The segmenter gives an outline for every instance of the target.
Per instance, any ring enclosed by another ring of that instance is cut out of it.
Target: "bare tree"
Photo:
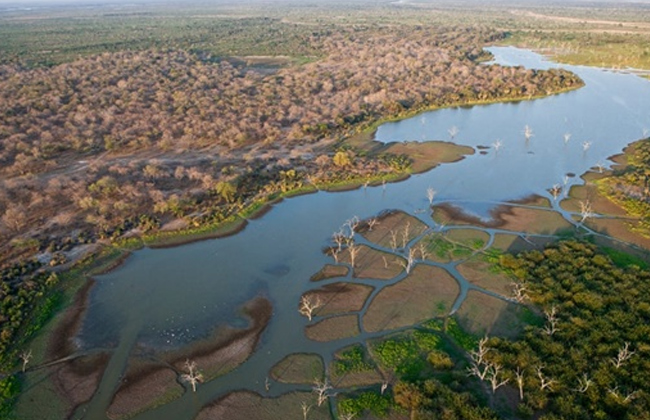
[[[384,268],[387,269],[388,269],[388,262],[385,256],[382,256],[382,259],[384,264]]]
[[[470,376],[476,376],[482,380],[484,380],[490,368],[490,363],[486,360],[485,356],[489,353],[490,349],[487,345],[488,340],[490,339],[486,336],[479,340],[479,344],[477,349],[469,352],[469,355],[472,363],[470,367],[468,368]]]
[[[502,143],[498,138],[492,145],[492,146],[497,154],[502,146]]]
[[[402,247],[405,248],[408,242],[409,237],[410,233],[410,221],[406,223],[404,230],[402,234]]]
[[[198,372],[197,367],[195,361],[186,360],[184,365],[187,372],[181,376],[181,380],[190,384],[192,387],[193,392],[196,392],[196,387],[197,383],[202,383],[203,379],[202,373]]]
[[[599,173],[603,173],[604,169],[604,164],[600,161],[598,161],[595,165],[599,172]]]
[[[611,360],[613,364],[616,368],[620,368],[624,362],[631,358],[636,352],[629,349],[630,343],[625,341],[624,347],[620,348],[617,356]]]
[[[349,230],[348,238],[353,238],[356,230],[360,222],[358,217],[357,216],[353,216],[353,217],[345,222],[344,226],[346,226]]]
[[[265,379],[265,385],[264,383],[265,389],[268,392],[270,389],[270,384],[271,386],[270,381],[268,375]]]
[[[554,184],[550,191],[554,199],[557,200],[562,191],[562,189],[560,185],[558,184]]]
[[[564,134],[564,143],[567,144],[571,138],[571,133],[568,133],[568,132]]]
[[[557,316],[557,310],[555,306],[556,305],[552,305],[551,309],[544,312],[547,319],[547,324],[544,328],[544,331],[550,336],[551,336],[560,329],[557,326],[558,321]]]
[[[556,381],[545,377],[542,371],[543,367],[542,365],[541,365],[537,367],[536,372],[537,370],[537,375],[540,381],[540,390],[545,390],[543,389],[549,388],[549,390],[552,390],[552,385],[557,382]]]
[[[426,245],[422,242],[420,242],[418,248],[422,260],[426,260],[427,259],[429,254],[427,250]]]
[[[459,128],[454,125],[448,129],[448,132],[450,136],[451,140],[455,140],[454,139],[459,132]]]
[[[342,414],[340,417],[341,420],[352,420],[354,418],[354,414],[352,413],[344,413],[346,414]]]
[[[323,382],[317,379],[313,388],[312,389],[317,395],[317,405],[320,407],[329,397],[334,396],[329,392],[333,389],[328,383],[326,379]]]
[[[301,408],[303,416],[303,420],[307,420],[307,416],[312,406],[303,401],[301,404]]]
[[[642,132],[642,136],[643,138],[647,138],[650,133],[650,129],[646,128],[643,128]]]
[[[18,356],[22,361],[22,372],[24,373],[26,369],[27,364],[28,364],[32,357],[32,350],[30,349],[31,350],[20,352],[22,353]]]
[[[353,269],[354,269],[356,260],[356,258],[361,248],[354,244],[350,244],[347,249],[349,253],[350,259],[350,264]]]
[[[593,142],[587,141],[582,142],[583,152],[586,152],[591,147],[592,143]]]
[[[592,209],[592,205],[590,201],[588,200],[584,200],[586,201],[580,201],[581,213],[580,211],[581,217],[580,223],[584,223],[588,218],[593,217],[594,214]]]
[[[370,218],[367,222],[368,230],[371,231],[373,231],[372,230],[377,223],[378,225],[378,219],[373,217],[374,218]]]
[[[526,294],[527,289],[526,285],[524,283],[513,282],[511,285],[513,289],[513,296],[515,301],[519,303],[523,303],[528,297],[527,292]]]
[[[518,366],[515,372],[515,379],[518,387],[520,400],[523,400],[524,396],[524,370],[523,370],[519,367]]]
[[[487,379],[490,383],[491,387],[493,393],[495,393],[498,388],[508,383],[510,378],[506,378],[502,380],[499,379],[502,367],[499,364],[491,363],[487,373]]]
[[[313,311],[322,306],[321,298],[318,295],[314,301],[311,295],[303,295],[301,298],[299,312],[302,315],[307,317],[310,322],[313,317]]]
[[[397,248],[397,232],[393,230],[390,230],[390,237],[391,235],[390,242],[392,250],[396,250]]]
[[[342,249],[343,244],[345,243],[346,237],[344,234],[342,229],[338,230],[340,231],[334,233],[332,236],[333,241],[336,243],[339,253]]]
[[[593,380],[589,379],[587,374],[585,372],[582,377],[578,381],[578,388],[575,390],[581,393],[584,393],[589,389],[592,384],[593,386]]]
[[[415,256],[416,250],[412,248],[410,250],[409,248],[408,256],[406,262],[400,260],[400,263],[405,270],[407,274],[409,274],[415,262]]]
[[[434,198],[436,194],[436,190],[431,187],[430,186],[427,190],[427,197],[429,201],[430,205],[434,204],[433,203]]]
[[[524,135],[527,142],[531,139],[534,135],[533,131],[531,127],[527,125],[525,125],[524,130]]]
[[[381,385],[380,392],[382,396],[388,387],[389,385],[389,382],[387,381],[383,381]]]

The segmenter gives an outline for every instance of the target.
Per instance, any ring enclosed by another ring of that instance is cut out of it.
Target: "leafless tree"
[[[350,259],[350,264],[353,269],[354,269],[356,261],[357,256],[361,248],[357,245],[353,244],[350,244],[347,249],[349,253]]]
[[[599,172],[599,173],[603,173],[604,169],[604,164],[600,161],[598,161],[595,165]]]
[[[616,368],[620,368],[624,362],[631,358],[635,353],[635,351],[631,351],[629,347],[630,347],[630,343],[625,341],[624,347],[620,348],[616,357],[611,360],[613,364]]]
[[[583,152],[589,151],[588,150],[591,146],[592,142],[588,141],[584,141],[582,144],[583,150]]]
[[[312,406],[303,401],[301,404],[301,408],[303,416],[303,420],[307,420],[307,416]]]
[[[502,143],[498,138],[492,145],[492,146],[497,154],[498,153],[503,144]]]
[[[339,253],[342,249],[342,247],[345,242],[346,237],[344,234],[342,229],[341,229],[337,232],[335,232],[332,236],[333,241],[336,243]]]
[[[527,292],[526,294],[527,289],[526,285],[524,283],[514,282],[511,285],[513,289],[514,300],[519,303],[523,303],[528,297]]]
[[[479,379],[484,380],[488,374],[491,364],[486,360],[485,356],[489,353],[490,349],[487,345],[488,339],[487,336],[479,340],[478,348],[469,352],[469,355],[472,363],[470,367],[468,368],[470,376],[477,376]]]
[[[647,138],[650,133],[650,129],[646,128],[643,128],[642,132],[642,136],[643,138]]]
[[[317,404],[319,407],[331,396],[330,392],[332,388],[328,383],[327,380],[321,381],[317,379],[313,388],[312,389],[317,395]]]
[[[203,381],[203,377],[201,373],[197,369],[196,362],[188,360],[186,360],[184,365],[187,372],[181,376],[181,380],[190,384],[192,387],[193,392],[196,392],[197,383],[201,383]]]
[[[430,205],[434,204],[433,203],[434,198],[436,194],[436,190],[431,187],[430,186],[427,190],[427,197],[429,201]]]
[[[554,184],[550,191],[554,199],[557,200],[562,191],[562,189],[560,185],[558,184]]]
[[[389,382],[387,381],[383,381],[381,385],[380,392],[382,396],[388,387],[389,385]]]
[[[570,179],[568,175],[565,175],[563,179],[563,183],[565,187],[567,186]]]
[[[270,389],[270,381],[268,377],[266,377],[265,380],[265,385],[264,383],[265,389],[268,392]]]
[[[532,128],[530,126],[526,125],[524,128],[524,134],[526,141],[528,141],[534,136]]]
[[[524,370],[519,367],[518,366],[515,372],[515,379],[518,387],[520,400],[523,400],[524,396]]]
[[[571,133],[568,133],[568,132],[564,134],[564,143],[567,144],[571,138]]]
[[[410,221],[406,223],[404,230],[402,233],[402,247],[405,248],[408,242],[409,237],[410,233]]]
[[[360,222],[358,217],[357,216],[353,216],[353,217],[345,222],[344,226],[348,226],[347,227],[349,231],[348,238],[353,238],[356,230]]]
[[[406,262],[400,260],[400,263],[405,270],[407,274],[409,274],[415,262],[415,256],[416,250],[412,248],[410,250],[409,248],[408,256]]]
[[[385,256],[382,256],[382,259],[384,263],[384,268],[387,269],[388,269],[388,262]]]
[[[306,316],[310,322],[313,317],[313,311],[322,306],[321,298],[318,295],[314,301],[311,295],[303,295],[301,298],[299,311],[301,315]]]
[[[448,129],[448,132],[450,136],[451,140],[455,140],[454,139],[459,132],[459,128],[454,125]]]
[[[421,241],[418,247],[418,248],[422,260],[426,260],[428,257],[429,253],[428,253],[426,245],[422,242]]]
[[[28,364],[32,357],[32,350],[30,349],[31,350],[20,352],[22,353],[18,356],[22,361],[22,372],[24,373],[26,369],[27,364]]]
[[[390,230],[390,237],[391,235],[390,242],[392,250],[396,250],[397,248],[397,232],[393,230]]]
[[[340,416],[341,420],[352,420],[354,418],[354,414],[352,413],[345,413]]]
[[[502,376],[500,375],[502,367],[495,363],[491,363],[487,375],[487,379],[490,383],[491,387],[493,393],[495,393],[498,388],[508,383],[509,381],[509,377],[502,380],[498,377]]]
[[[584,224],[585,220],[593,216],[594,215],[591,202],[588,200],[584,200],[586,201],[580,201],[581,213],[581,218],[580,222]]]
[[[552,305],[550,310],[546,310],[544,313],[547,319],[547,324],[544,328],[544,331],[550,336],[551,336],[560,329],[557,326],[558,321],[557,316],[557,310],[555,305]]]
[[[626,395],[622,394],[619,390],[619,386],[617,386],[613,388],[608,388],[608,392],[613,395],[615,399],[624,404],[626,404],[630,402],[635,398],[637,397],[638,391],[634,391],[629,393]]]
[[[593,380],[589,379],[587,374],[585,372],[582,377],[578,381],[578,388],[575,390],[581,393],[585,393],[593,384]]]
[[[540,390],[545,390],[543,389],[549,388],[549,390],[552,390],[552,385],[557,382],[556,381],[545,377],[542,371],[543,367],[542,365],[541,365],[537,367],[536,372],[537,370],[537,375],[540,381]]]
[[[377,223],[378,225],[378,219],[373,217],[374,218],[370,218],[367,222],[368,230],[371,231],[373,231],[372,230]]]

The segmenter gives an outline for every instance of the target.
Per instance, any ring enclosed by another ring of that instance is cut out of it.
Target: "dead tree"
[[[356,258],[361,248],[354,244],[352,244],[347,247],[349,253],[350,259],[350,264],[352,268],[353,269],[354,269],[356,260]]]
[[[402,248],[406,248],[406,244],[407,245],[410,233],[410,222],[407,222],[407,223],[402,234]]]
[[[448,132],[450,136],[451,140],[454,140],[455,136],[459,133],[459,129],[454,125],[448,129]]]
[[[389,385],[388,381],[383,381],[381,385],[380,392],[381,395],[383,395],[386,390],[387,389]]]
[[[190,384],[192,387],[193,392],[196,392],[196,388],[197,384],[202,382],[203,378],[202,373],[198,372],[197,367],[195,361],[186,360],[184,365],[187,372],[181,376],[181,380]]]
[[[390,237],[391,235],[390,241],[391,247],[394,252],[397,248],[397,232],[393,231],[395,230],[390,230]]]
[[[515,379],[518,387],[520,400],[523,400],[524,396],[524,370],[523,370],[519,367],[518,366],[515,372]]]
[[[509,381],[509,377],[502,380],[499,379],[500,374],[502,367],[495,363],[491,363],[487,373],[487,379],[490,383],[493,394],[495,393],[498,388],[508,383]]]
[[[491,364],[487,361],[485,357],[490,350],[487,346],[488,337],[486,336],[479,341],[479,345],[477,350],[473,350],[469,352],[469,354],[471,361],[471,365],[468,369],[469,371],[468,375],[473,376],[477,376],[479,379],[484,380],[488,374],[490,369]]]
[[[532,128],[527,125],[524,128],[524,135],[527,142],[534,136]]]
[[[318,295],[314,301],[310,295],[302,295],[301,299],[299,311],[302,315],[307,317],[310,322],[313,317],[313,312],[322,305],[321,299]]]
[[[567,144],[571,138],[571,133],[568,133],[568,132],[564,134],[564,143]]]
[[[554,199],[557,200],[562,191],[562,189],[560,185],[558,184],[554,184],[550,191]]]
[[[584,141],[582,144],[583,150],[583,152],[587,152],[589,148],[590,148],[592,143],[588,141]]]
[[[629,342],[625,342],[623,348],[620,348],[617,357],[616,357],[611,360],[613,364],[617,369],[621,367],[625,361],[626,361],[632,357],[635,353],[635,351],[631,351],[629,348]]]
[[[331,396],[330,391],[333,388],[328,384],[327,380],[321,381],[317,379],[313,388],[311,389],[316,393],[317,397],[317,404],[319,407]]]
[[[598,161],[595,165],[599,172],[600,173],[602,174],[604,170],[604,164],[600,161]]]
[[[24,373],[26,369],[27,364],[28,364],[32,357],[32,351],[31,349],[27,351],[23,351],[19,356],[19,357],[22,361],[22,372]]]
[[[418,247],[418,248],[422,260],[426,260],[428,257],[428,252],[426,248],[426,245],[422,242],[421,241]]]
[[[557,326],[558,321],[557,316],[557,310],[555,306],[556,305],[552,305],[551,309],[544,312],[547,319],[547,324],[544,328],[544,331],[550,336],[551,336],[560,329]]]
[[[265,389],[268,392],[270,389],[270,381],[268,377],[266,377],[265,380],[265,385],[264,383]]]
[[[593,385],[593,381],[587,377],[589,376],[585,372],[582,377],[578,381],[578,388],[575,389],[577,392],[584,393]]]
[[[346,238],[344,234],[342,229],[338,230],[340,231],[334,233],[332,236],[333,241],[334,241],[337,246],[339,253],[342,249],[342,247],[345,242]]]
[[[406,262],[400,260],[400,263],[405,270],[407,274],[409,274],[415,262],[415,256],[416,250],[412,248],[409,251],[408,256]]]
[[[434,204],[433,203],[434,198],[436,194],[436,190],[431,187],[430,186],[427,190],[427,197],[429,201],[430,205]]]
[[[312,406],[303,401],[301,404],[301,408],[303,416],[303,420],[307,420],[307,416]]]
[[[342,414],[340,417],[341,420],[352,420],[354,418],[354,414],[352,413],[344,413],[346,414]]]
[[[540,381],[540,390],[545,390],[543,389],[549,388],[549,390],[552,390],[552,385],[557,381],[550,379],[546,378],[542,372],[543,366],[541,366],[541,365],[537,367],[537,375]]]
[[[502,142],[501,141],[497,139],[492,145],[497,154],[502,146]]]
[[[372,231],[373,228],[378,222],[377,218],[372,218],[367,221],[368,231]]]
[[[523,303],[528,297],[527,292],[526,294],[527,289],[524,283],[520,283],[515,282],[511,283],[511,284],[513,288],[513,297],[515,301],[519,303]]]
[[[353,238],[356,230],[360,222],[358,217],[357,216],[353,216],[353,217],[345,222],[344,226],[348,226],[349,232],[348,238]]]
[[[580,222],[584,224],[585,220],[593,216],[593,212],[591,203],[588,199],[584,201],[580,201],[581,213],[581,218]]]

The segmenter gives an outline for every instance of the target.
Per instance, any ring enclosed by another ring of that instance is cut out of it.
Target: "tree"
[[[326,379],[322,381],[317,379],[314,383],[313,391],[317,394],[317,405],[320,407],[330,396],[334,396],[330,392],[332,388],[329,384]]]
[[[458,133],[459,133],[459,131],[458,127],[454,126],[453,126],[448,129],[449,136],[450,134],[450,139],[453,141]]]
[[[27,364],[28,364],[32,357],[32,351],[30,348],[30,350],[22,352],[19,357],[22,361],[22,372],[24,373],[26,369]]]
[[[429,204],[432,205],[433,203],[434,198],[436,194],[436,190],[435,190],[431,187],[430,186],[427,190],[427,197],[429,201]]]
[[[312,295],[303,295],[301,298],[299,310],[300,314],[307,317],[311,321],[313,316],[313,312],[322,305],[321,299],[318,295],[314,301]]]
[[[236,192],[236,187],[232,183],[225,181],[221,181],[216,184],[215,189],[216,193],[221,197],[228,203],[233,203]]]
[[[351,160],[349,154],[344,151],[337,151],[333,158],[333,163],[338,167],[343,167],[347,166],[351,164]]]
[[[192,387],[193,392],[196,392],[196,387],[197,383],[202,383],[203,379],[202,373],[198,372],[197,367],[195,362],[188,359],[185,362],[184,366],[187,372],[187,373],[181,375],[181,380],[190,384]]]
[[[417,411],[421,406],[425,404],[426,400],[425,396],[421,390],[414,384],[403,382],[399,382],[393,387],[394,399],[397,404],[410,412],[410,420],[416,420]]]
[[[527,125],[525,125],[524,130],[524,136],[527,142],[531,139],[534,135],[532,128]]]

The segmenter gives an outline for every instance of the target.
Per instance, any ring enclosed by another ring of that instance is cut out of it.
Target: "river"
[[[97,395],[77,416],[92,419],[105,418],[106,406],[135,345],[168,349],[184,345],[204,336],[221,324],[246,325],[236,309],[256,295],[267,296],[273,304],[274,313],[256,352],[246,363],[227,375],[200,386],[196,394],[186,393],[183,397],[153,411],[139,415],[137,419],[192,419],[202,406],[229,391],[244,388],[261,391],[269,369],[288,354],[302,351],[319,353],[328,361],[332,351],[367,336],[324,344],[308,341],[302,331],[308,320],[298,314],[297,305],[302,293],[313,286],[308,278],[331,260],[321,252],[344,221],[354,216],[366,219],[386,209],[399,209],[426,218],[419,210],[428,208],[427,187],[437,189],[436,202],[450,202],[484,218],[497,203],[536,194],[549,197],[548,191],[554,184],[581,183],[579,177],[564,178],[571,174],[579,175],[597,164],[607,164],[607,158],[642,136],[645,128],[650,128],[650,82],[633,75],[580,66],[561,66],[578,74],[587,83],[582,89],[536,100],[469,107],[458,107],[429,112],[401,121],[384,124],[376,132],[377,141],[409,141],[450,140],[450,127],[459,128],[453,142],[474,147],[485,146],[484,154],[476,153],[459,162],[443,165],[399,183],[339,193],[320,192],[284,200],[260,219],[252,220],[242,232],[227,238],[203,241],[170,249],[145,249],[135,252],[119,269],[98,278],[90,296],[89,310],[78,338],[81,349],[110,348],[112,358]],[[535,53],[510,47],[491,47],[496,63],[542,69],[558,66]],[[274,383],[272,396],[292,388]],[[524,126],[532,128],[533,135],[527,142],[524,136]],[[492,146],[498,139],[502,145],[498,151]]]

